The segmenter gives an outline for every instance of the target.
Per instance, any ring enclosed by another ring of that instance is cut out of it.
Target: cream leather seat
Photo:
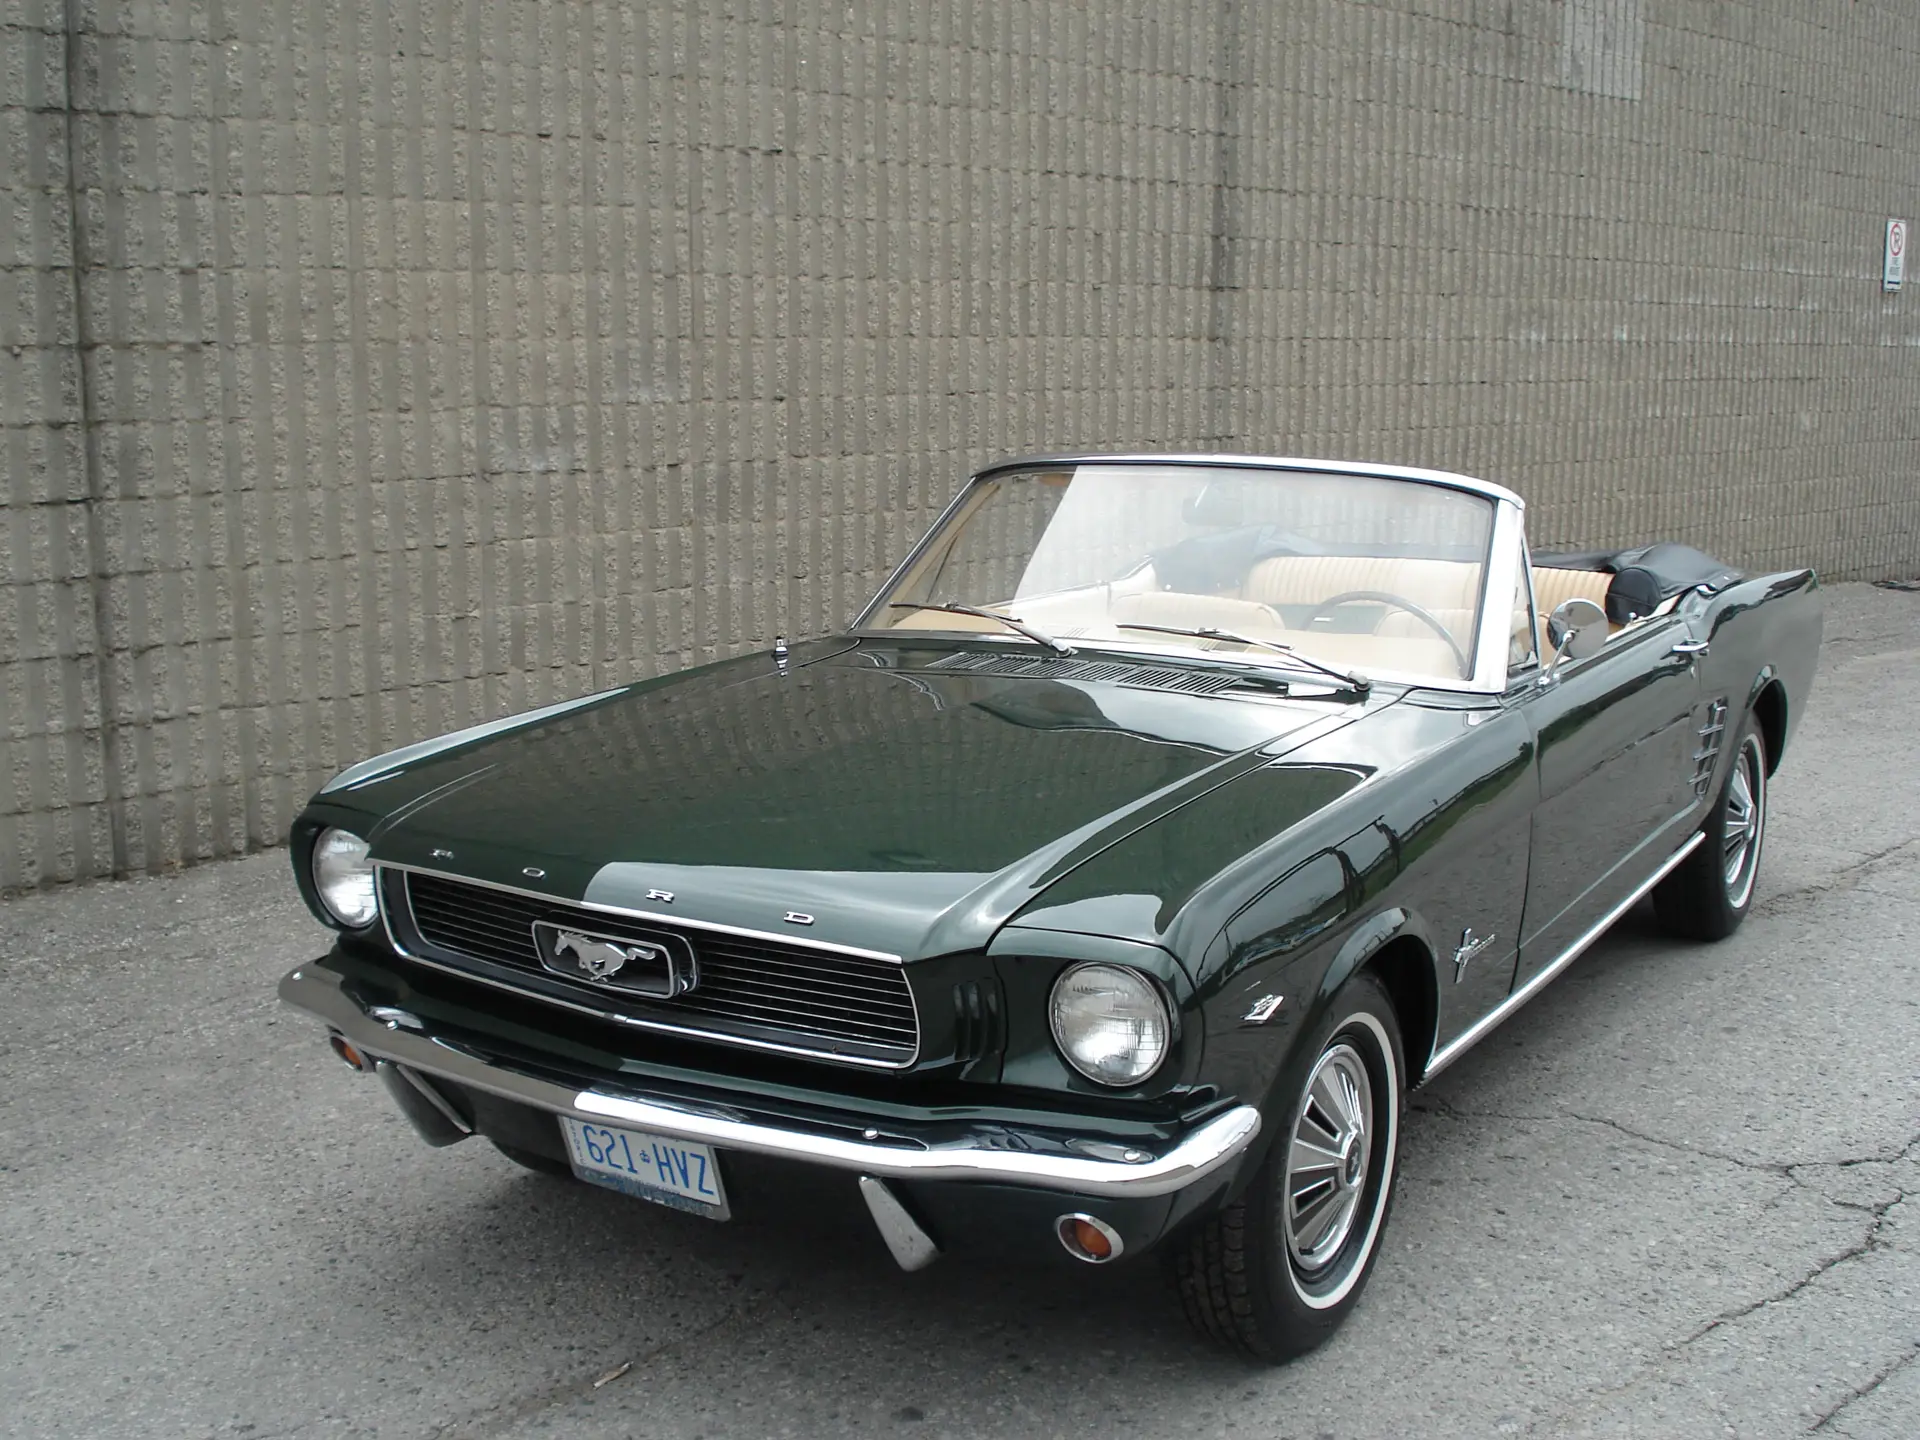
[[[1340,634],[1287,629],[1265,605],[1242,599],[1175,592],[1149,592],[1115,598],[1110,613],[1113,623],[1145,623],[1188,628],[1209,627],[1299,647],[1300,653],[1329,665],[1367,670],[1382,669],[1451,676],[1458,672],[1450,648],[1422,625],[1420,635]],[[1195,641],[1200,647],[1238,649],[1227,642]]]
[[[1245,598],[1269,604],[1315,604],[1349,591],[1370,590],[1396,594],[1432,610],[1440,609],[1473,611],[1478,599],[1481,570],[1480,565],[1441,560],[1356,556],[1282,556],[1260,561],[1252,567],[1242,592]]]
[[[1559,605],[1572,598],[1586,598],[1605,608],[1606,597],[1613,577],[1604,572],[1535,566],[1531,569],[1536,610],[1543,615],[1551,614]]]
[[[1259,562],[1250,571],[1243,593],[1247,598],[1278,605],[1315,605],[1347,592],[1370,591],[1396,595],[1427,610],[1465,648],[1473,634],[1481,571],[1480,565],[1444,560],[1357,556],[1283,556]],[[1343,637],[1314,629],[1320,640],[1331,642],[1331,652],[1350,655],[1349,663],[1387,668],[1414,668],[1452,675],[1458,667],[1444,641],[1423,621],[1410,612],[1388,605],[1369,636]],[[1390,658],[1382,648],[1350,645],[1350,640],[1413,641],[1419,647]]]
[[[1531,568],[1536,616],[1537,644],[1541,657],[1551,655],[1553,648],[1548,632],[1548,618],[1559,605],[1572,598],[1586,598],[1605,609],[1606,596],[1613,577],[1605,572],[1535,566]],[[1608,619],[1609,635],[1621,628]]]

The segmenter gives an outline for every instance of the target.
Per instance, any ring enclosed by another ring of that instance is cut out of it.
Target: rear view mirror
[[[1549,618],[1549,636],[1555,647],[1551,669],[1564,659],[1584,659],[1596,654],[1604,647],[1609,635],[1607,617],[1601,606],[1584,597],[1575,597],[1565,601],[1554,610]]]

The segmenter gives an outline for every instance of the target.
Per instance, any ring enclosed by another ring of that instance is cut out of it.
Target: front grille
[[[912,1062],[918,1048],[918,1024],[912,995],[901,965],[832,951],[627,917],[423,873],[383,870],[382,897],[402,947],[425,958],[515,982],[522,987],[660,1026],[720,1038],[899,1066]],[[671,999],[640,996],[558,976],[542,966],[532,927],[543,920],[598,935],[645,940],[669,931],[693,947],[700,975],[696,989]]]

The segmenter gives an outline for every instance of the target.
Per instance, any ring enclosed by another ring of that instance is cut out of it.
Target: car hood
[[[1324,701],[1204,696],[1110,682],[965,673],[933,668],[955,649],[817,643],[781,667],[762,654],[614,691],[567,713],[380,771],[320,798],[372,815],[373,857],[575,900],[884,951],[909,958],[983,944],[1001,922],[1070,868],[1181,804],[1268,762],[1281,748],[1340,724],[1363,707]]]

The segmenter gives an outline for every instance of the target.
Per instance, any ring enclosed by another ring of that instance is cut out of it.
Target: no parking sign
[[[1904,219],[1890,219],[1886,223],[1885,247],[1883,270],[1883,290],[1890,292],[1899,290],[1903,284],[1905,251],[1907,243],[1907,223]]]

